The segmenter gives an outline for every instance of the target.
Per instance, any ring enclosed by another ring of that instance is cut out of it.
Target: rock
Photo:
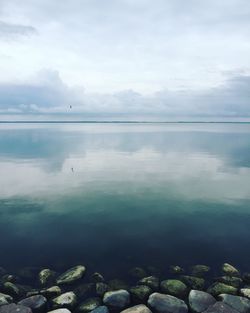
[[[237,294],[237,289],[234,287],[225,284],[223,283],[217,282],[213,284],[207,289],[207,292],[211,294],[216,297],[217,296],[220,294],[224,294],[225,293],[235,295]]]
[[[242,283],[243,282],[241,278],[237,277],[229,276],[223,276],[216,279],[216,280],[225,284],[232,286],[236,288],[239,288]]]
[[[140,304],[141,305],[137,305],[129,308],[125,310],[121,311],[121,313],[152,313],[151,311],[146,305]]]
[[[132,268],[129,272],[130,276],[131,276],[138,279],[142,279],[142,278],[147,276],[147,274],[145,270],[143,268],[139,267],[136,267]]]
[[[101,282],[97,282],[99,283],[96,283],[96,294],[100,296],[103,296],[105,292],[109,291],[109,286],[105,283]]]
[[[222,267],[222,272],[228,276],[234,276],[239,277],[240,275],[239,271],[234,267],[231,265],[227,263],[224,263]]]
[[[94,310],[102,304],[102,302],[100,298],[90,298],[86,300],[78,306],[77,311],[80,312],[86,313],[90,312]]]
[[[171,280],[166,280],[162,281],[160,286],[162,292],[179,298],[185,298],[188,292],[188,288],[182,281],[174,279],[169,279]]]
[[[26,293],[26,297],[30,297],[35,295],[39,295],[40,293],[40,291],[36,289],[32,289],[34,290],[29,291]]]
[[[242,277],[244,282],[248,284],[250,284],[250,273],[244,273]]]
[[[21,292],[20,288],[16,285],[10,282],[5,282],[3,286],[5,292],[15,297],[20,295],[21,293]]]
[[[96,283],[100,282],[104,282],[106,280],[104,278],[100,273],[96,272],[93,274],[92,273],[91,280]]]
[[[195,313],[199,313],[204,311],[209,308],[209,306],[213,305],[216,301],[216,299],[208,293],[207,293],[203,291],[195,290],[191,290],[188,298],[190,309]]]
[[[32,313],[32,310],[29,308],[21,305],[17,305],[13,303],[11,304],[0,306],[0,313]]]
[[[158,293],[154,293],[152,294],[151,294],[148,300],[148,305],[151,309],[157,313],[186,313],[188,312],[188,308],[184,301],[177,298],[173,296]]]
[[[226,304],[222,302],[216,302],[215,304],[211,306],[205,311],[202,313],[239,313],[239,312],[233,309],[229,306]]]
[[[73,293],[75,292],[66,292],[57,297],[53,299],[52,298],[52,303],[54,308],[72,308],[76,305],[77,299],[75,294]]]
[[[60,308],[62,309],[57,309],[47,312],[48,313],[71,313],[68,309],[64,308]]]
[[[210,267],[205,265],[196,265],[191,268],[191,272],[192,276],[202,277],[207,274],[210,270]]]
[[[10,296],[6,294],[2,293],[0,293],[0,306],[12,303],[13,302],[13,298]]]
[[[140,302],[138,303],[146,302],[149,296],[152,292],[152,289],[149,287],[145,285],[139,285],[130,288],[130,293],[134,302],[136,303]]]
[[[17,303],[20,305],[22,305],[28,307],[32,310],[33,313],[40,312],[44,311],[46,308],[47,304],[47,300],[44,296],[40,295],[36,295],[29,297],[22,300]]]
[[[124,290],[120,289],[122,290],[113,291],[109,291],[104,294],[103,300],[104,304],[111,308],[116,309],[123,309],[127,307],[130,303],[130,295],[127,290]]]
[[[202,278],[197,277],[193,276],[183,275],[178,278],[188,286],[193,289],[197,290],[201,290],[204,289],[205,284],[205,280]]]
[[[157,291],[159,288],[159,278],[158,278],[154,276],[148,276],[150,277],[146,277],[142,279],[137,283],[140,285],[145,285],[149,287],[154,291]]]
[[[39,281],[42,286],[43,286],[53,283],[55,278],[56,273],[53,271],[49,269],[43,269],[43,270],[39,272],[38,277],[39,275]]]
[[[226,294],[222,294],[220,295],[219,296],[219,300],[228,305],[237,311],[241,313],[249,313],[250,311],[250,300],[246,298],[238,296],[230,295]]]
[[[100,306],[98,307],[92,311],[90,312],[93,313],[109,313],[109,311],[107,307],[105,306]]]
[[[10,282],[15,283],[17,281],[17,277],[15,275],[7,274],[5,275],[1,278],[2,283],[3,282]]]
[[[68,270],[64,273],[59,276],[56,281],[58,285],[63,284],[70,284],[77,281],[82,278],[86,271],[86,269],[84,266],[80,265],[78,265]]]
[[[184,273],[184,269],[182,267],[175,265],[177,266],[172,266],[174,265],[170,266],[169,271],[170,273],[175,274],[182,274]]]
[[[45,289],[41,290],[40,293],[46,297],[48,298],[52,298],[60,295],[62,292],[61,288],[58,286],[52,286],[52,287]]]
[[[250,298],[250,288],[242,288],[241,290],[240,288],[240,293],[243,297]]]
[[[78,287],[73,290],[77,297],[79,298],[83,298],[83,297],[85,298],[89,296],[94,293],[95,293],[95,284],[93,283],[84,283],[86,284],[82,284],[78,286]]]
[[[128,290],[129,288],[128,284],[125,282],[121,280],[117,279],[112,279],[114,280],[110,280],[108,283],[108,284],[110,288],[110,290],[118,290],[123,289]]]

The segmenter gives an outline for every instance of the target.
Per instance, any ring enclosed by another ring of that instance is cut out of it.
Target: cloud
[[[150,114],[182,117],[180,116],[201,117],[250,117],[250,76],[236,73],[236,75],[229,78],[219,87],[202,90],[194,90],[186,89],[173,91],[167,90],[158,91],[149,95],[143,95],[133,90],[126,90],[114,93],[87,93],[83,87],[70,87],[65,84],[60,77],[58,71],[45,70],[40,72],[29,82],[18,84],[0,84],[0,112],[3,113],[68,113],[109,114],[135,114],[137,115]],[[73,107],[69,112],[69,105]]]
[[[0,39],[13,39],[24,36],[29,36],[34,34],[37,32],[35,28],[31,26],[29,26],[17,24],[5,23],[7,22],[0,21]]]

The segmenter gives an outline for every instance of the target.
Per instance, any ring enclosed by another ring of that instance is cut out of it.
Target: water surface
[[[202,263],[216,266],[222,262],[227,261],[238,265],[243,269],[249,269],[250,253],[250,124],[103,124],[0,124],[0,227],[1,265],[16,267],[27,265],[60,267],[82,263],[93,269],[113,274],[135,265],[153,265],[165,268],[170,264],[188,265]]]

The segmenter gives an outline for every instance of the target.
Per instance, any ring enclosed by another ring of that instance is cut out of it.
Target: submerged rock
[[[110,290],[118,290],[123,289],[128,290],[129,288],[128,284],[122,280],[118,279],[112,279],[114,280],[110,280],[108,283],[108,284],[110,288]]]
[[[101,282],[97,282],[99,283],[96,283],[96,294],[100,296],[103,296],[105,292],[109,291],[110,290],[109,286],[105,283]]]
[[[6,294],[2,293],[0,293],[0,306],[3,305],[9,304],[13,302],[13,298],[10,296]]]
[[[86,300],[78,306],[77,311],[80,312],[87,313],[92,311],[101,305],[102,303],[101,299],[99,298],[93,297],[95,298],[90,298]]]
[[[207,274],[210,270],[210,267],[205,265],[196,265],[191,268],[191,272],[192,276],[195,276],[202,277]]]
[[[60,308],[62,309],[57,309],[47,312],[48,313],[71,313],[71,311],[69,311],[69,310],[65,308]]]
[[[70,284],[77,281],[82,278],[86,271],[86,269],[84,266],[80,265],[78,265],[68,270],[59,276],[56,281],[58,285],[63,284]]]
[[[94,293],[95,291],[95,284],[93,283],[84,283],[86,284],[82,284],[78,286],[78,287],[73,290],[77,297],[80,298],[86,297]]]
[[[104,304],[108,306],[109,307],[116,309],[123,309],[127,307],[130,303],[130,295],[127,290],[118,290],[116,291],[110,291],[105,293],[103,299]]]
[[[190,309],[195,313],[200,313],[204,311],[209,308],[209,306],[213,305],[216,301],[216,299],[208,293],[203,291],[195,290],[191,290],[188,298]]]
[[[182,274],[184,273],[184,269],[181,267],[177,265],[174,266],[173,264],[171,267],[170,265],[169,271],[170,273],[175,274]]]
[[[15,296],[19,296],[21,293],[21,292],[20,288],[16,285],[10,282],[5,282],[3,286],[4,291],[9,294],[15,297]]]
[[[139,285],[130,288],[130,293],[132,297],[133,301],[137,303],[146,302],[149,296],[152,292],[152,289],[149,287],[145,285]]]
[[[46,297],[48,298],[52,298],[60,295],[62,292],[61,288],[58,286],[52,286],[52,287],[45,289],[41,290],[40,293]]]
[[[22,305],[28,307],[32,310],[33,313],[40,312],[44,310],[45,310],[47,304],[47,300],[44,296],[40,295],[36,295],[29,297],[22,300],[17,303],[20,305]]]
[[[66,292],[57,297],[52,300],[53,307],[56,308],[72,308],[76,305],[77,301],[76,294],[75,296],[74,292]]]
[[[166,280],[162,281],[160,286],[162,292],[179,298],[183,298],[187,295],[188,291],[188,288],[182,281],[174,279],[168,279],[170,280]]]
[[[242,277],[243,281],[248,284],[250,284],[250,273],[244,273]]]
[[[173,296],[158,293],[154,293],[152,294],[151,294],[148,300],[148,306],[153,309],[156,313],[186,313],[188,312],[188,308],[184,301],[177,298]]]
[[[13,303],[11,304],[0,306],[0,313],[32,313],[32,310],[28,307],[26,307],[22,305],[17,305]]]
[[[218,281],[234,287],[237,288],[239,288],[242,283],[243,282],[241,278],[237,277],[229,276],[223,276],[216,279]]]
[[[147,274],[145,270],[143,268],[139,267],[135,267],[133,268],[129,271],[129,275],[133,277],[138,279],[142,279],[142,278],[147,276]]]
[[[215,304],[211,306],[205,311],[202,313],[239,313],[239,312],[235,310],[226,304],[222,302],[216,302]]]
[[[240,276],[240,274],[238,270],[233,266],[227,263],[224,263],[222,267],[222,272],[229,276],[236,276],[236,277]]]
[[[250,298],[250,288],[242,288],[241,290],[240,288],[240,293],[243,297]]]
[[[211,294],[216,297],[217,296],[224,293],[229,294],[235,295],[237,294],[237,290],[236,288],[229,285],[224,284],[224,283],[217,282],[213,284],[207,289],[207,292]]]
[[[142,305],[138,305],[134,306],[122,311],[121,313],[152,313],[150,309],[145,305],[141,304]]]
[[[160,284],[159,280],[160,279],[155,276],[151,276],[147,277],[142,278],[144,279],[139,280],[138,284],[143,285],[145,285],[151,288],[153,291],[157,291],[159,288],[159,284]]]
[[[101,273],[96,272],[92,274],[91,279],[92,281],[96,283],[100,282],[104,282],[105,280],[103,276],[104,275],[99,274]]]
[[[224,303],[228,305],[237,311],[241,313],[249,313],[250,311],[250,300],[246,298],[239,296],[230,295],[226,294],[221,294],[220,296],[219,294],[219,299]]]
[[[204,289],[205,285],[205,280],[202,278],[193,276],[183,275],[178,278],[188,286],[193,289],[200,290]]]
[[[108,306],[102,306],[104,305],[100,306],[96,308],[92,311],[90,312],[93,313],[109,313],[109,311],[107,307]]]
[[[53,271],[49,269],[44,269],[40,271],[38,275],[39,277],[39,281],[42,286],[43,286],[53,283],[55,278],[56,273]]]

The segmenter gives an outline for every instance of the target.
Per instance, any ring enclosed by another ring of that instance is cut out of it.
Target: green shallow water
[[[225,261],[235,263],[243,269],[249,268],[250,256],[250,124],[100,124],[0,124],[0,223],[1,265],[16,267],[27,265],[58,266],[69,266],[81,262],[94,269],[112,273],[137,265],[152,265],[162,267],[173,264],[189,265],[199,263],[205,263],[215,267]]]

